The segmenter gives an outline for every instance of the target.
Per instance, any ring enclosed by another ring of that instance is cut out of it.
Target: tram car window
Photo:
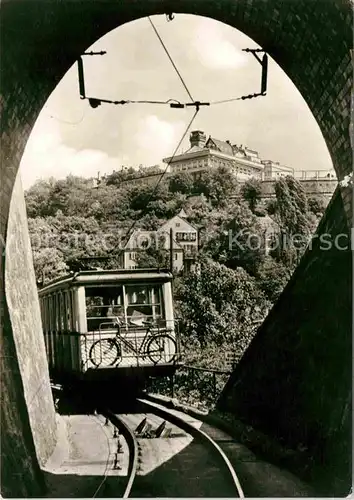
[[[43,329],[49,369],[54,381],[60,379],[94,377],[93,373],[108,370],[114,371],[128,368],[138,373],[142,370],[146,370],[153,376],[174,372],[179,357],[177,337],[174,317],[172,291],[172,276],[170,272],[162,270],[120,270],[106,271],[84,271],[56,280],[39,290]]]
[[[146,322],[150,321],[154,322],[161,320],[162,316],[161,295],[161,285],[157,285],[149,286],[145,285],[141,286],[133,285],[126,286],[127,306],[127,316],[128,322],[138,325],[142,325]]]
[[[94,331],[107,325],[114,320],[118,317],[121,321],[124,317],[123,298],[123,287],[85,287],[86,311],[88,331]]]

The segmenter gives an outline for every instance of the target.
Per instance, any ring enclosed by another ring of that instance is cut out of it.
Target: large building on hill
[[[245,146],[233,144],[229,141],[224,141],[211,137],[207,138],[203,131],[196,130],[191,132],[190,137],[190,148],[185,152],[172,158],[165,158],[163,161],[170,164],[170,170],[171,174],[184,171],[189,173],[196,179],[202,172],[211,168],[226,167],[230,168],[239,181],[247,180],[252,177],[263,179],[275,178],[284,175],[293,175],[294,172],[292,168],[284,166],[270,160],[262,160],[259,156],[258,152]]]
[[[163,158],[164,162],[169,165],[169,173],[165,168],[159,170],[159,166],[149,167],[143,175],[141,167],[135,178],[133,175],[119,183],[131,185],[141,183],[156,185],[162,177],[167,180],[169,176],[181,172],[187,172],[195,179],[201,176],[202,172],[219,167],[226,167],[230,169],[240,184],[251,178],[256,178],[262,181],[262,195],[265,199],[275,196],[274,187],[275,181],[282,177],[290,175],[297,179],[303,186],[306,193],[311,196],[321,194],[328,198],[331,197],[337,185],[336,175],[334,169],[324,170],[295,170],[272,160],[261,159],[258,152],[246,146],[233,144],[229,140],[223,141],[206,135],[203,131],[195,130],[190,133],[190,148],[186,151],[173,157]],[[235,193],[236,197],[240,195]]]
[[[262,176],[262,180],[266,181],[267,180],[275,180],[283,176],[289,175],[294,177],[294,170],[290,167],[285,166],[271,160],[262,160],[263,167],[264,165]]]

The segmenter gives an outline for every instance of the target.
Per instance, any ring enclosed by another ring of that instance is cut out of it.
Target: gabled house
[[[135,230],[130,237],[122,253],[122,267],[126,269],[135,269],[138,265],[138,256],[139,252],[144,252],[151,248],[162,250],[168,255],[169,259],[172,257],[172,270],[177,273],[182,271],[186,273],[190,272],[195,262],[198,250],[198,230],[185,219],[186,213],[182,209],[181,212],[162,225],[157,231]]]
[[[172,232],[173,241],[183,249],[183,268],[185,273],[189,273],[193,268],[197,255],[199,246],[198,229],[186,220],[187,215],[183,209],[177,215],[173,217],[161,226],[161,230],[166,232],[169,234]]]

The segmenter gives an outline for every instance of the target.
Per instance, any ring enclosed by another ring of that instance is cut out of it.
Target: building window
[[[196,241],[196,233],[194,232],[176,232],[176,241]]]
[[[178,223],[176,222],[175,226],[178,227],[180,227],[180,223]]]
[[[176,251],[174,255],[175,260],[178,260],[178,254]]]

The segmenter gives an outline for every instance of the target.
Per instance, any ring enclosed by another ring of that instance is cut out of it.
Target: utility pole
[[[172,274],[173,272],[173,230],[174,229],[170,228],[170,270]]]

